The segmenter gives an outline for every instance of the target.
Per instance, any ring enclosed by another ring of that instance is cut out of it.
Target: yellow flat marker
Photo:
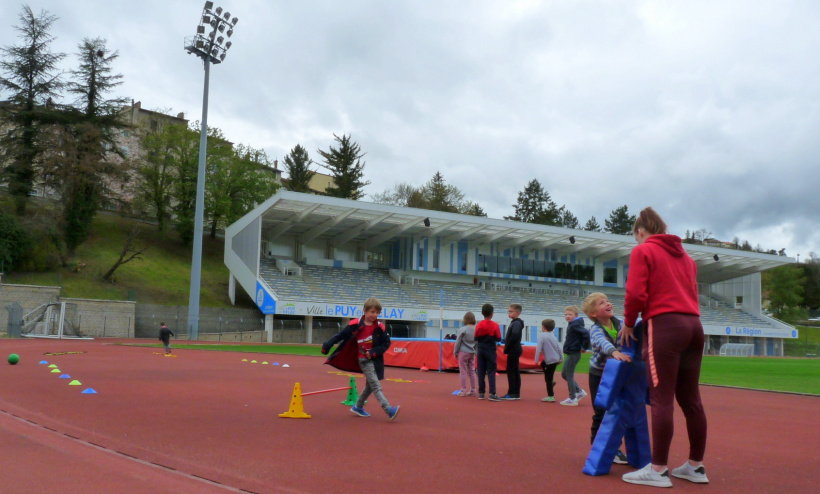
[[[243,362],[247,362],[249,360],[245,359],[240,360]]]
[[[61,373],[61,371],[57,368],[55,368],[51,370],[51,373]]]
[[[81,385],[81,382],[77,380],[74,380],[69,383],[69,385],[75,386],[73,385]]]
[[[259,363],[255,360],[251,360],[251,363]]]
[[[47,367],[52,368],[57,368],[57,365],[55,364],[51,364]]]
[[[263,361],[261,365],[268,365],[268,362],[267,361]]]

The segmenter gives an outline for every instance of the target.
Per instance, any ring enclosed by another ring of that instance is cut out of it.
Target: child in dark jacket
[[[160,324],[159,340],[162,341],[166,354],[171,354],[170,343],[170,337],[175,335],[166,325],[163,321]]]
[[[512,319],[508,327],[506,333],[503,353],[507,355],[507,365],[506,370],[508,381],[508,394],[502,399],[511,400],[520,400],[521,379],[520,370],[520,358],[523,352],[521,343],[524,329],[524,323],[519,317],[522,311],[522,306],[519,304],[510,304],[508,311],[508,316]]]
[[[501,339],[500,326],[492,320],[494,312],[494,307],[488,303],[484,303],[481,310],[484,319],[477,324],[475,330],[477,357],[479,394],[478,399],[483,400],[485,397],[485,382],[484,377],[486,374],[489,387],[489,401],[499,402],[500,400],[496,393],[496,382],[497,358],[496,345]]]
[[[364,313],[361,319],[353,319],[343,330],[332,337],[322,345],[322,353],[327,354],[336,343],[340,344],[325,363],[342,370],[363,373],[366,379],[366,384],[359,396],[356,404],[351,408],[351,412],[362,417],[371,416],[363,408],[367,398],[373,394],[391,421],[397,416],[400,406],[391,406],[382,391],[380,380],[384,379],[384,353],[389,349],[391,342],[383,324],[377,320],[383,307],[378,299],[370,298],[364,302]]]
[[[560,402],[561,405],[570,406],[577,406],[579,401],[588,395],[575,381],[575,369],[580,359],[580,355],[582,351],[589,349],[590,344],[589,333],[585,328],[583,318],[579,317],[579,311],[578,307],[573,305],[565,308],[564,313],[565,319],[568,323],[563,351],[567,356],[563,365],[562,372],[562,377],[567,381],[569,394],[568,398]]]

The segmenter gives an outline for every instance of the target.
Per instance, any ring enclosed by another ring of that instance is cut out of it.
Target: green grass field
[[[820,359],[704,356],[701,372],[701,383],[755,389],[805,393],[820,396]],[[277,344],[243,345],[187,344],[172,344],[173,349],[191,349],[211,351],[226,351],[251,353],[321,356],[320,347],[316,345],[285,345]],[[584,353],[577,369],[578,373],[588,373],[590,353]],[[154,344],[141,346],[162,347]]]

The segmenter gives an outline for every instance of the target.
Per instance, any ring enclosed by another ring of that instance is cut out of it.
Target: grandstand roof
[[[262,217],[262,239],[273,240],[284,234],[295,235],[304,244],[320,238],[337,247],[351,242],[363,245],[366,250],[395,238],[414,236],[440,237],[445,244],[466,240],[482,243],[497,242],[501,248],[554,249],[563,254],[577,253],[610,259],[628,257],[635,244],[633,237],[474,216],[381,204],[285,191],[280,191],[251,212],[245,217]],[[699,266],[698,278],[700,282],[712,283],[762,271],[795,261],[788,257],[697,245],[685,244],[686,250]],[[429,220],[429,227],[424,224],[425,218]]]

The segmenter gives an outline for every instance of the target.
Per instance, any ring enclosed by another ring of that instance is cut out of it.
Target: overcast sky
[[[820,56],[820,3],[815,1],[568,1],[446,1],[404,0],[292,1],[235,0],[217,3],[239,18],[226,62],[211,68],[209,125],[222,129],[230,140],[261,148],[280,161],[298,143],[319,162],[318,150],[334,145],[333,134],[350,134],[366,153],[367,200],[401,182],[422,185],[438,171],[495,219],[512,214],[517,195],[531,179],[538,179],[559,205],[566,205],[583,225],[593,214],[601,225],[613,209],[626,203],[631,214],[650,204],[664,217],[675,235],[704,228],[723,241],[735,237],[805,259],[811,250],[820,255]],[[63,64],[66,71],[75,64],[76,45],[85,37],[102,37],[121,54],[114,68],[125,76],[118,94],[142,102],[143,108],[184,112],[191,121],[201,119],[203,80],[202,61],[183,50],[183,37],[195,34],[204,1],[43,0],[27,3],[36,12],[45,9],[59,17],[53,28],[55,50],[69,53]],[[6,5],[0,28],[0,46],[14,45],[19,6]]]

